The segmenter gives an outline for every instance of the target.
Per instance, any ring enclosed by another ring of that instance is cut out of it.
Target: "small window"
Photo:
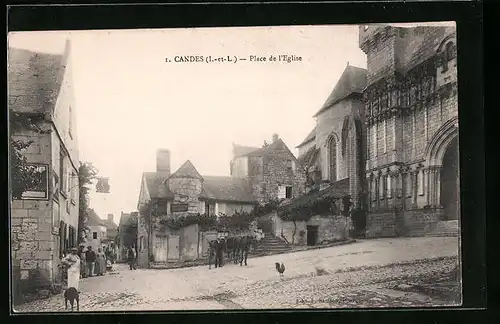
[[[287,169],[291,170],[293,169],[293,165],[292,162],[294,162],[290,159],[286,161],[286,163]]]
[[[292,198],[292,186],[286,186],[286,191],[285,195],[286,193],[286,198],[288,199]]]
[[[93,239],[97,239],[98,237],[98,233],[97,232],[93,232]]]

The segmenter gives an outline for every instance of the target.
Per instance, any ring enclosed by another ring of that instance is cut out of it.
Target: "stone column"
[[[440,207],[440,208],[442,207],[440,197],[441,178],[441,167],[436,167],[436,206]]]
[[[425,168],[427,169],[424,169],[424,179],[425,189],[424,193],[426,197],[426,205],[430,205],[430,189],[429,172],[429,168]]]
[[[418,175],[419,169],[412,171],[412,204],[415,208],[417,204],[418,190]]]

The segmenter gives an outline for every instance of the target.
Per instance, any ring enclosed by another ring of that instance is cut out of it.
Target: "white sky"
[[[121,213],[136,210],[142,171],[155,171],[155,154],[157,147],[171,150],[171,169],[173,173],[185,160],[190,159],[202,175],[229,175],[229,164],[233,142],[244,145],[261,146],[265,140],[270,141],[273,133],[277,133],[295,154],[297,146],[316,124],[312,116],[322,106],[347,64],[366,68],[366,57],[358,46],[358,26],[317,26],[140,30],[53,32],[29,32],[9,34],[9,46],[47,52],[62,53],[66,37],[71,40],[80,160],[94,163],[102,175],[110,178],[111,194],[91,194],[90,204],[103,219],[109,213],[114,213],[117,224]],[[165,57],[171,58],[175,55],[232,55],[241,56],[258,55],[267,57],[272,54],[291,54],[302,57],[302,62],[284,63],[253,63],[249,62],[200,64],[165,63]]]

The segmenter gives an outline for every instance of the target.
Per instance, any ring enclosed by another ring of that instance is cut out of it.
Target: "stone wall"
[[[293,198],[303,195],[305,191],[306,176],[304,171],[296,159],[284,144],[279,148],[277,148],[265,156],[263,162],[264,168],[263,180],[260,184],[260,188],[264,193],[263,197],[265,202],[278,198],[279,186],[287,185],[292,186],[292,194]],[[291,159],[295,166],[291,168],[287,168],[286,161]]]
[[[192,213],[194,214],[199,212],[199,196],[201,192],[202,188],[202,184],[201,180],[193,178],[172,178],[168,180],[169,188],[174,195],[174,204],[188,204],[188,212],[171,213],[175,216],[184,215],[188,213]]]
[[[55,278],[54,268],[53,259],[58,260],[55,242],[55,238],[52,233],[52,203],[48,201],[13,200],[11,207],[11,247],[13,267],[20,269],[20,279],[26,282],[24,285],[32,286],[33,288],[46,286],[50,286]]]
[[[350,221],[343,216],[332,215],[328,216],[321,216],[317,215],[312,217],[307,221],[297,221],[295,224],[291,221],[282,221],[274,212],[271,217],[273,222],[273,231],[275,236],[279,238],[283,237],[290,243],[294,242],[294,244],[301,245],[307,244],[307,226],[318,226],[317,244],[323,244],[330,241],[346,239],[349,235]],[[300,235],[300,231],[304,231],[304,235],[301,239]],[[295,231],[295,237],[294,234],[294,229]]]
[[[421,236],[432,231],[433,227],[439,222],[443,214],[443,210],[438,208],[430,208],[428,209],[421,209],[407,210],[403,212],[406,231],[405,235],[409,236]]]
[[[391,211],[385,211],[387,212],[379,211],[380,212],[371,211],[368,215],[366,229],[366,238],[385,237],[392,237],[396,235],[396,216],[395,212]]]

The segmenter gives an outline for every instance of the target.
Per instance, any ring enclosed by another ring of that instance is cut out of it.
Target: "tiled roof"
[[[8,48],[8,87],[9,107],[15,111],[22,112],[28,112],[51,113],[55,107],[61,86],[65,69],[65,55],[61,55],[44,53],[38,53],[27,50],[14,48]]]
[[[128,226],[134,225],[137,220],[137,216],[136,213],[122,213],[121,216],[119,224],[119,227],[122,228]]]
[[[106,221],[100,218],[97,214],[93,209],[89,208],[87,211],[87,218],[88,216],[87,225],[90,226],[102,226],[107,227]]]
[[[165,184],[165,180],[171,175],[167,172],[144,172],[143,174],[146,181],[146,184],[149,192],[150,198],[168,198],[173,197],[173,195]]]
[[[360,93],[361,95],[367,84],[367,70],[365,69],[352,66],[348,65],[339,79],[333,90],[322,107],[314,116],[315,117],[319,114],[325,110],[329,108],[336,103],[344,99],[354,93]]]
[[[254,147],[238,145],[239,144],[233,144],[233,155],[234,157],[243,156],[251,152],[259,149],[259,147]]]
[[[319,150],[314,146],[310,148],[304,153],[304,154],[298,157],[298,160],[299,162],[303,167],[310,166],[315,162],[317,155],[318,157]]]
[[[447,36],[455,32],[455,27],[416,27],[412,28],[412,36],[407,38],[410,40],[405,45],[404,52],[398,63],[401,71],[405,73],[436,54],[438,47],[444,39]]]
[[[204,181],[203,184],[203,189],[200,198],[207,199],[212,199],[222,201],[247,202],[252,203],[256,201],[252,194],[252,189],[248,180],[242,179],[238,179],[222,176],[203,176]]]
[[[279,139],[272,143],[245,154],[247,156],[252,156],[257,157],[264,156],[271,152],[272,152],[277,149],[282,149],[286,148],[286,144],[280,139]]]
[[[312,130],[302,142],[302,143],[296,146],[296,148],[298,148],[310,142],[316,138],[316,125]]]
[[[314,190],[291,201],[290,203],[283,206],[282,210],[286,211],[296,207],[299,207],[317,200],[322,199],[327,197],[336,198],[336,199],[345,197],[349,195],[348,192],[349,179],[348,178],[336,182],[328,187],[322,190]],[[347,189],[345,188],[347,184]]]
[[[179,169],[170,176],[170,178],[188,178],[203,179],[203,178],[189,160],[187,160]]]

